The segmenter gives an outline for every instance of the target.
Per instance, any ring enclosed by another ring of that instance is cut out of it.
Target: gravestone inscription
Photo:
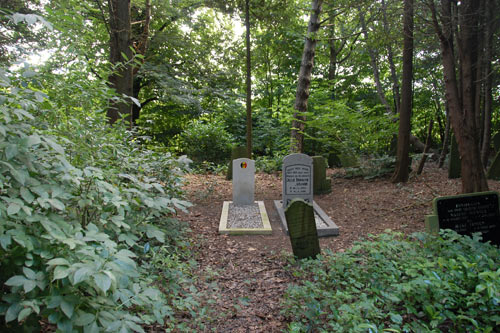
[[[288,155],[284,158],[282,167],[283,173],[283,189],[282,194],[283,210],[287,207],[294,198],[300,198],[311,204],[313,203],[313,162],[311,157],[304,154],[297,153]]]
[[[285,211],[286,220],[289,232],[293,253],[298,259],[309,258],[315,258],[320,252],[319,242],[312,203],[308,203],[299,198],[297,199],[293,199]]]
[[[241,158],[233,160],[233,205],[254,205],[255,169],[255,161],[247,158]]]
[[[477,193],[437,198],[434,201],[434,210],[438,218],[440,229],[451,229],[460,234],[470,236],[474,233],[479,232],[482,234],[483,241],[490,241],[500,247],[500,221],[499,198],[497,192],[481,192]]]

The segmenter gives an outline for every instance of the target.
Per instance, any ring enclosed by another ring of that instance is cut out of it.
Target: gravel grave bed
[[[227,228],[244,228],[248,229],[253,228],[263,228],[263,224],[261,218],[259,207],[257,203],[250,205],[235,205],[230,202],[228,215]]]

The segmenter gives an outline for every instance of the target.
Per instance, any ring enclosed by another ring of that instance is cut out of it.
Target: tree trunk
[[[440,41],[446,94],[450,112],[450,120],[458,144],[461,161],[462,183],[462,193],[468,193],[489,190],[481,159],[479,147],[478,129],[476,125],[476,120],[475,85],[476,73],[478,40],[479,36],[475,30],[477,25],[479,0],[462,0],[459,6],[458,21],[460,25],[459,34],[456,38],[459,42],[459,67],[461,87],[461,95],[457,80],[453,44],[453,29],[451,17],[451,0],[441,0],[442,10],[441,16],[442,28],[439,24],[433,1],[429,3],[432,13],[434,25]]]
[[[130,0],[108,0],[110,16],[109,22],[110,28],[110,62],[114,68],[113,72],[108,78],[110,86],[115,89],[116,92],[121,99],[125,96],[132,96],[132,84],[133,78],[131,60],[133,55],[131,48]],[[108,120],[110,124],[114,123],[120,118],[124,116],[130,121],[131,117],[131,102],[122,100],[119,101],[111,100],[107,113]]]
[[[335,43],[335,17],[331,14],[329,20],[330,27],[329,38],[328,42],[329,46],[329,56],[328,79],[331,96],[331,99],[334,100],[335,98],[335,82],[337,67],[337,56],[338,52]]]
[[[367,44],[367,48],[370,58],[371,66],[373,71],[374,79],[376,86],[377,93],[381,102],[384,106],[388,114],[394,113],[394,110],[392,109],[387,101],[380,79],[380,74],[378,66],[378,56],[375,50],[369,45],[368,36],[368,31],[363,10],[360,8],[358,8],[362,30],[362,32]]]
[[[446,123],[445,127],[444,136],[442,143],[442,149],[439,160],[438,164],[438,168],[442,168],[443,167],[446,156],[448,154],[448,150],[450,139],[450,125],[449,110],[447,102],[445,102]]]
[[[151,16],[151,4],[150,0],[145,0],[144,17],[139,18],[144,22],[142,30],[139,36],[132,36],[132,43],[135,50],[136,54],[140,54],[144,57],[139,61],[141,61],[141,65],[136,64],[133,70],[133,97],[137,100],[139,100],[139,96],[142,85],[142,79],[136,75],[145,60],[146,53],[148,49],[149,45],[150,26]],[[140,112],[142,109],[142,105],[138,105],[134,102],[132,105],[132,126],[135,126],[137,121],[140,116]]]
[[[404,33],[403,48],[403,63],[402,86],[402,96],[401,107],[399,117],[399,126],[396,165],[394,173],[391,180],[394,183],[407,181],[409,177],[409,150],[411,126],[412,100],[413,57],[413,0],[404,0],[403,35]]]
[[[247,156],[250,160],[252,157],[252,107],[251,100],[252,96],[251,91],[251,54],[250,33],[249,0],[246,0],[245,5],[245,15],[246,37],[246,140]]]
[[[308,30],[303,51],[297,87],[295,103],[294,107],[296,111],[293,116],[291,135],[291,152],[303,152],[304,136],[303,132],[305,127],[305,123],[306,117],[304,113],[307,111],[308,98],[310,93],[311,78],[314,61],[316,42],[317,44],[316,33],[320,27],[319,16],[320,16],[323,0],[312,0],[311,4],[312,8],[308,28]]]
[[[485,60],[485,77],[484,100],[483,135],[481,153],[481,159],[484,167],[487,166],[490,153],[491,137],[492,105],[493,103],[492,86],[492,74],[491,76],[492,68],[491,64],[492,58],[492,39],[496,21],[494,20],[495,6],[495,1],[491,0],[488,0],[486,8],[485,46],[485,52],[484,56]]]
[[[393,97],[394,101],[395,109],[394,113],[398,114],[400,112],[401,104],[400,91],[399,82],[397,74],[396,67],[394,63],[393,51],[392,46],[390,42],[388,42],[387,49],[388,60],[390,68],[392,82],[393,84]],[[388,21],[387,16],[387,6],[384,0],[382,0],[382,8],[383,18],[384,30],[387,35],[389,41],[391,40],[389,37],[390,30]]]
[[[419,175],[422,173],[427,157],[432,141],[432,132],[433,126],[434,120],[433,122],[432,116],[429,122],[426,142],[426,146],[424,150],[423,154],[418,166],[417,171],[417,175]]]

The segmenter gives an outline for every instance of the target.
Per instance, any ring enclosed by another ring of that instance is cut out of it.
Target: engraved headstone
[[[287,207],[294,198],[301,198],[306,202],[312,204],[313,202],[313,165],[312,158],[306,154],[294,153],[286,156],[283,160],[283,164],[282,168],[283,174],[283,185],[282,198],[283,210]]]
[[[500,222],[499,199],[497,192],[489,191],[491,192],[483,192],[436,198],[433,203],[434,209],[434,213],[438,216],[439,226],[440,229],[451,229],[460,234],[470,236],[474,233],[479,232],[482,234],[483,241],[491,241],[491,243],[500,246]]]
[[[255,172],[255,161],[247,158],[241,158],[233,160],[233,205],[254,205],[254,194]]]
[[[315,258],[320,253],[320,249],[312,203],[307,203],[301,199],[293,199],[289,206],[285,211],[286,220],[289,232],[293,253],[298,259],[309,258]]]

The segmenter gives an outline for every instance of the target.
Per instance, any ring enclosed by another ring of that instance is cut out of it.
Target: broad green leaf
[[[30,147],[37,144],[41,143],[41,140],[39,135],[35,134],[28,136],[27,143],[28,147]]]
[[[48,201],[51,205],[53,207],[61,211],[64,211],[65,207],[65,206],[62,202],[57,199],[47,199],[47,203]]]
[[[29,307],[28,308],[24,308],[24,309],[20,311],[17,318],[18,322],[21,322],[30,315],[33,311],[33,309]]]
[[[84,329],[84,333],[99,333],[100,331],[99,327],[98,326],[96,321],[94,321],[90,324],[85,326]]]
[[[55,280],[62,279],[67,277],[69,273],[69,268],[65,266],[57,266],[54,270],[54,274],[53,281]]]
[[[0,244],[4,250],[7,250],[8,246],[10,245],[12,240],[10,235],[1,235],[0,238]]]
[[[31,280],[35,280],[37,277],[36,273],[31,269],[26,267],[23,267],[23,272],[27,278]]]
[[[101,273],[97,273],[99,274],[94,275],[94,279],[97,286],[97,287],[105,293],[108,291],[111,286],[112,281],[110,277],[105,274]]]
[[[134,331],[136,332],[145,333],[145,332],[142,327],[131,321],[127,321],[126,324],[126,325]]]
[[[11,159],[17,155],[18,153],[18,149],[17,145],[13,144],[9,144],[5,149],[5,156],[7,161]]]
[[[51,309],[59,307],[62,301],[62,296],[52,296],[48,298],[47,308]]]
[[[391,321],[397,324],[402,324],[403,320],[402,316],[398,314],[390,313]]]
[[[87,279],[88,276],[92,271],[93,270],[88,267],[80,267],[75,273],[73,279],[73,284],[75,285]]]
[[[55,266],[62,265],[69,266],[70,264],[66,259],[62,258],[55,258],[50,260],[46,263],[50,266]]]
[[[10,216],[17,214],[20,211],[21,207],[19,204],[15,203],[10,203],[7,209],[7,214]]]
[[[74,321],[74,324],[77,326],[86,326],[90,324],[94,321],[95,321],[95,315],[90,313],[85,312],[80,310],[78,310],[77,313],[77,315]]]
[[[61,331],[65,333],[73,333],[73,325],[71,320],[66,318],[59,320],[57,323],[57,328]]]
[[[19,313],[22,309],[22,306],[18,303],[13,303],[8,309],[5,314],[5,322],[7,323],[16,319],[17,319]]]
[[[69,319],[72,317],[74,310],[74,305],[67,301],[63,299],[60,305],[60,307],[63,312]]]
[[[17,276],[13,276],[6,281],[5,284],[5,285],[10,286],[20,286],[24,285],[25,281],[28,280],[24,277],[26,276],[19,275],[15,275]]]
[[[486,286],[483,284],[478,284],[475,289],[476,293],[479,293],[486,289]]]
[[[106,332],[117,332],[120,327],[122,326],[122,322],[119,320],[117,320],[113,322],[106,328]]]
[[[34,289],[37,286],[36,281],[26,279],[24,285],[23,283],[23,287],[26,294],[27,293]]]
[[[63,147],[58,144],[51,139],[47,137],[43,137],[43,140],[51,147],[57,152],[61,154],[65,153]]]

